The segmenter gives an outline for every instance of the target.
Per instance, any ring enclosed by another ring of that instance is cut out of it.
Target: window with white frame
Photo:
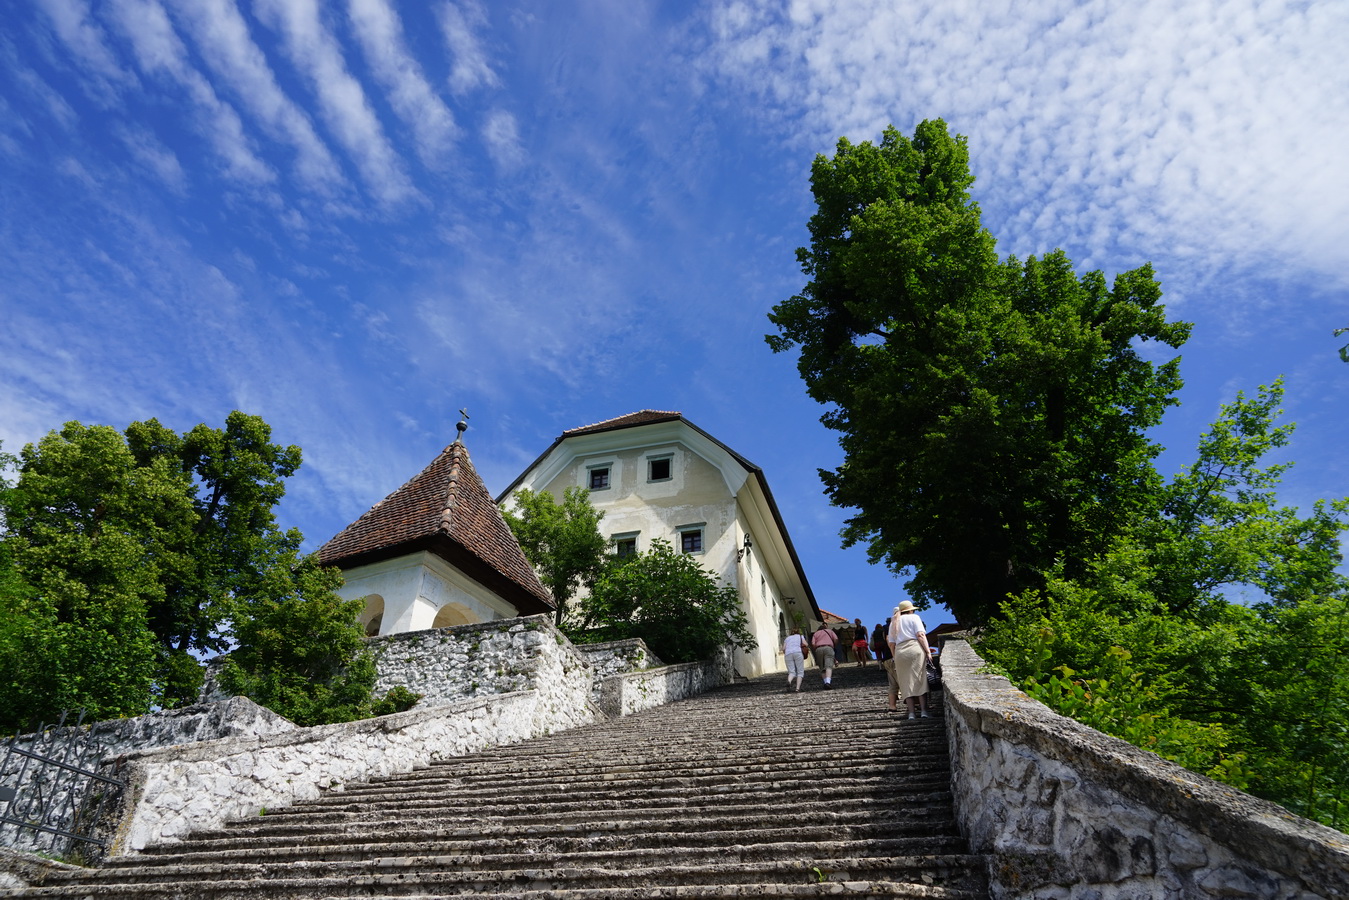
[[[628,532],[612,535],[611,539],[614,549],[614,553],[617,558],[623,559],[635,556],[637,552],[637,539],[640,532]]]
[[[676,529],[679,534],[679,544],[681,552],[687,554],[701,554],[704,549],[703,539],[705,523],[698,523],[689,525],[680,526]]]
[[[610,486],[610,465],[606,463],[602,465],[587,466],[587,488],[592,491],[607,490]]]
[[[655,482],[668,481],[672,479],[672,465],[673,453],[664,455],[647,457],[648,481]]]

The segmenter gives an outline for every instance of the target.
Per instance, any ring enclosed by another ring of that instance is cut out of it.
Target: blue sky
[[[11,452],[70,419],[119,426],[153,416],[180,431],[240,409],[261,415],[306,456],[280,511],[315,547],[417,471],[452,439],[460,406],[472,415],[467,444],[488,487],[499,492],[563,430],[645,408],[677,410],[764,468],[822,607],[875,624],[902,595],[896,578],[837,545],[844,512],[825,503],[815,471],[841,459],[787,356],[768,351],[766,312],[804,284],[793,251],[806,241],[810,161],[843,135],[861,141],[938,116],[970,140],[976,195],[1002,252],[1023,256],[1062,247],[1083,270],[1156,265],[1172,315],[1197,323],[1183,354],[1183,402],[1157,431],[1166,475],[1184,463],[1221,403],[1285,374],[1288,417],[1298,422],[1286,502],[1349,495],[1349,373],[1331,331],[1349,323],[1349,64],[1349,4],[1191,0],[1017,4],[986,2],[480,3],[463,0],[34,0],[8,5],[0,35],[0,439]]]

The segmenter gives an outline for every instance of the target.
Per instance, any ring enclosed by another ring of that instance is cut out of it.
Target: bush
[[[639,638],[666,663],[697,661],[712,657],[721,646],[729,645],[748,650],[756,646],[735,588],[723,585],[691,556],[676,552],[668,541],[657,539],[646,553],[615,561],[597,580],[590,596],[579,603],[582,627],[568,634],[577,643]]]

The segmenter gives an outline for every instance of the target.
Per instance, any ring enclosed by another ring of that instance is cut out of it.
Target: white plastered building
[[[552,612],[556,605],[527,560],[476,471],[461,440],[456,440],[419,473],[328,541],[319,551],[321,563],[341,568],[345,583],[337,592],[346,599],[366,599],[360,620],[368,635],[382,635]]]
[[[645,410],[565,432],[497,498],[508,504],[518,490],[547,491],[560,501],[566,489],[575,486],[589,489],[591,503],[605,514],[599,525],[620,554],[646,552],[655,538],[667,539],[676,549],[696,556],[702,566],[738,591],[757,649],[736,652],[734,663],[740,675],[748,677],[783,669],[782,640],[798,617],[810,625],[822,620],[821,613],[762,470],[676,412]]]

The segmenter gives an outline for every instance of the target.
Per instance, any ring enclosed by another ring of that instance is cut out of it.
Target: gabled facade
[[[396,633],[553,612],[554,602],[527,560],[473,466],[465,446],[457,439],[422,471],[332,538],[319,551],[321,563],[341,568],[346,584],[337,592],[346,599],[367,598],[361,621],[369,635]]]
[[[676,549],[696,556],[704,567],[737,589],[758,648],[752,652],[736,652],[735,665],[739,674],[749,677],[782,668],[781,641],[798,615],[809,623],[821,620],[816,601],[761,469],[676,412],[647,410],[564,432],[498,499],[507,504],[520,488],[549,492],[559,499],[569,486],[588,488],[592,505],[606,514],[599,525],[620,554],[646,552],[657,537],[669,540]]]

